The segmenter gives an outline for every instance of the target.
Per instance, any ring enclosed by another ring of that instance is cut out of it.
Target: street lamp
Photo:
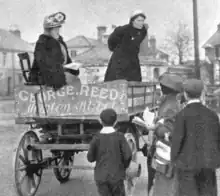
[[[193,0],[193,19],[194,35],[194,56],[195,68],[196,76],[199,80],[200,78],[200,65],[199,48],[199,42],[198,25],[198,21],[197,4],[197,0]]]

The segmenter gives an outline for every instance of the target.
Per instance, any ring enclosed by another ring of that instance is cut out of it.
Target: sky
[[[141,9],[146,13],[147,17],[146,21],[149,25],[149,34],[156,36],[158,46],[162,43],[168,31],[172,28],[175,23],[181,21],[189,25],[190,28],[193,29],[193,23],[192,0],[61,0],[0,0],[0,17],[1,19],[0,28],[9,29],[12,25],[17,25],[20,29],[22,33],[22,38],[30,42],[35,42],[43,30],[42,26],[44,17],[49,14],[59,11],[65,12],[67,18],[66,22],[62,29],[62,34],[65,40],[70,39],[78,35],[84,35],[88,37],[95,38],[97,37],[97,32],[96,27],[99,25],[109,25],[114,24],[119,25],[123,25],[128,22],[131,12],[137,9]],[[217,24],[220,23],[220,0],[198,0],[199,32],[200,46],[217,30]]]

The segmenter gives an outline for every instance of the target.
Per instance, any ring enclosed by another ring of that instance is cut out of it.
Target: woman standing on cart
[[[44,33],[40,35],[36,44],[34,55],[34,60],[30,75],[30,81],[33,82],[38,83],[58,89],[67,84],[72,84],[76,79],[80,80],[76,77],[79,75],[79,70],[67,69],[63,67],[64,65],[72,62],[70,57],[68,53],[67,47],[63,39],[60,35],[60,29],[65,21],[66,17],[64,13],[60,12],[45,17],[43,26],[44,28]]]
[[[108,40],[108,44],[109,50],[113,52],[112,56],[111,56],[107,70],[105,74],[104,82],[122,79],[129,81],[142,81],[141,69],[138,56],[139,52],[140,45],[143,40],[147,34],[148,25],[144,23],[146,16],[142,11],[138,10],[134,12],[130,18],[129,24],[122,26],[117,27],[114,31],[110,36]]]

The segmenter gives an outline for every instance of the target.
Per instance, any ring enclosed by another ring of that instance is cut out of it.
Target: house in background
[[[23,82],[23,77],[21,71],[17,54],[21,52],[28,52],[30,56],[31,60],[33,57],[33,46],[32,46],[27,42],[21,39],[21,34],[20,30],[16,29],[9,31],[8,31],[4,29],[0,29],[0,96],[12,96],[15,87]]]
[[[220,83],[220,24],[218,25],[217,26],[217,30],[208,40],[203,46],[204,50],[205,48],[205,52],[207,67],[208,71],[211,77],[211,79],[210,79],[212,84],[219,85]]]
[[[68,49],[73,59],[82,63],[84,68],[80,75],[83,80],[90,82],[103,81],[105,72],[110,58],[112,53],[108,50],[107,41],[109,36],[113,31],[116,27],[114,24],[109,27],[103,26],[97,26],[97,39],[88,38],[81,35],[74,38],[68,41],[67,42]],[[142,72],[144,82],[145,81],[153,81],[157,80],[159,76],[167,70],[168,64],[169,55],[162,51],[157,49],[156,42],[156,38],[152,36],[148,41],[148,36],[145,40],[145,44],[141,47],[145,47],[146,54],[140,54],[140,61]]]
[[[66,42],[69,52],[70,55],[73,59],[76,56],[88,51],[89,50],[94,47],[98,45],[99,43],[99,41],[91,38],[88,38],[82,35],[78,35],[80,36],[77,36],[71,39]]]

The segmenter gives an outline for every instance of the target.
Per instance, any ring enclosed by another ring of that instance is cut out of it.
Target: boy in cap
[[[101,112],[100,116],[100,120],[103,127],[101,131],[95,136],[93,138],[90,144],[90,147],[87,156],[88,162],[96,162],[95,170],[94,172],[94,176],[99,194],[102,196],[125,196],[125,190],[124,186],[125,172],[129,165],[131,160],[132,156],[131,150],[123,134],[124,133],[117,132],[114,127],[117,121],[117,116],[116,112],[112,109],[106,109]]]
[[[205,106],[201,103],[201,97],[203,89],[203,81],[195,79],[189,79],[183,85],[184,91],[184,95],[187,101],[187,104],[181,112],[177,114],[174,127],[174,131],[172,137],[171,160],[174,165],[177,169],[177,174],[179,185],[179,196],[199,196],[204,195],[209,196],[217,196],[217,191],[215,169],[219,168],[220,164],[220,128],[219,119],[216,113]]]

